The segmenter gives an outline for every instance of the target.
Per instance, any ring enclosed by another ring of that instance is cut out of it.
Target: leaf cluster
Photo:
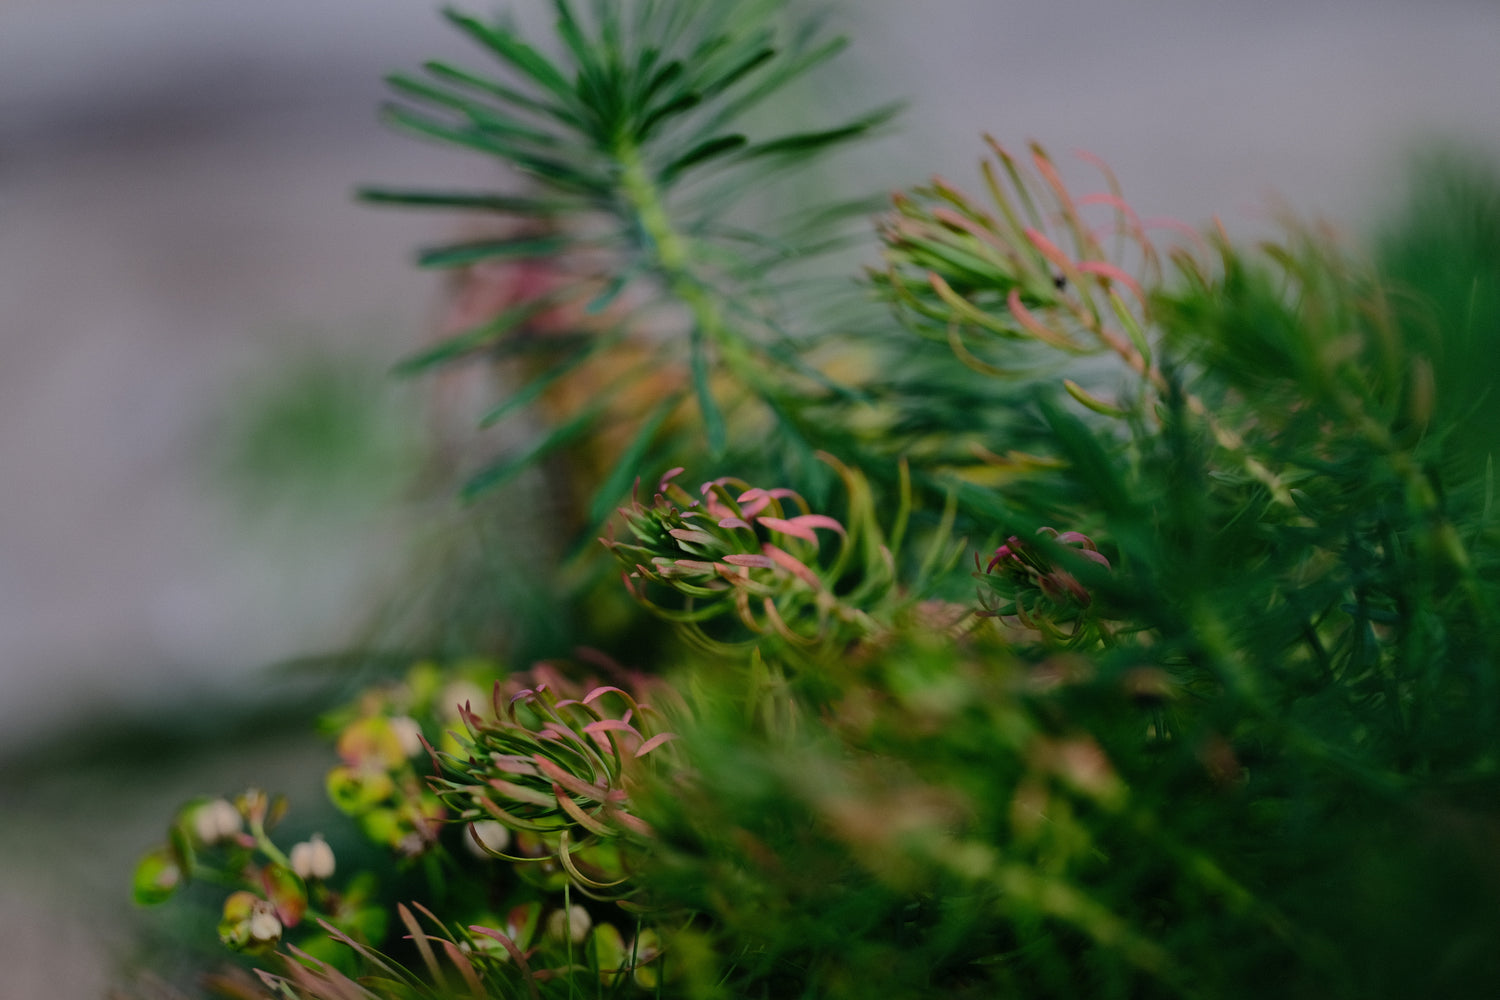
[[[487,895],[401,920],[415,954],[395,959],[355,943],[355,973],[292,953],[267,988],[289,997],[498,995],[849,996],[1369,997],[1493,992],[1500,875],[1491,850],[1500,782],[1493,434],[1466,430],[1495,400],[1491,357],[1500,328],[1494,269],[1500,182],[1443,172],[1369,265],[1318,229],[1287,222],[1282,238],[1245,248],[1218,231],[1161,240],[1136,217],[1106,169],[1101,192],[1076,195],[1046,150],[990,144],[978,198],[941,179],[898,196],[878,226],[883,257],[867,284],[899,322],[791,336],[758,270],[803,259],[774,238],[735,253],[713,185],[833,149],[878,120],[752,139],[746,113],[839,48],[787,23],[775,0],[556,3],[554,52],[527,43],[509,23],[449,15],[501,65],[495,77],[435,64],[392,83],[407,102],[388,112],[395,125],[490,154],[533,178],[525,194],[369,193],[374,200],[488,210],[528,220],[520,234],[436,249],[422,259],[484,278],[481,263],[526,281],[486,319],[411,360],[412,372],[467,358],[520,365],[521,388],[490,419],[533,412],[543,429],[470,480],[471,494],[538,470],[578,509],[586,532],[645,474],[607,547],[624,567],[623,589],[670,632],[620,650],[663,678],[657,715],[631,684],[575,686],[550,668],[496,679],[488,697],[377,695],[338,725],[353,798],[374,787],[381,811],[435,797],[391,848]],[[434,772],[414,793],[394,749],[404,697],[435,718]],[[696,495],[656,469],[712,466]],[[159,856],[141,875],[147,897],[167,878]],[[484,849],[485,859],[459,860],[453,831]],[[574,937],[574,890],[591,925]]]

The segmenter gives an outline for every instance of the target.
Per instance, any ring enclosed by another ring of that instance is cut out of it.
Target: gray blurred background
[[[100,996],[127,931],[130,860],[157,838],[175,801],[198,791],[229,791],[253,781],[317,797],[317,776],[299,768],[311,739],[201,741],[190,765],[159,775],[119,762],[109,801],[27,754],[75,733],[197,697],[209,705],[253,691],[263,664],[348,643],[400,572],[415,518],[399,470],[416,452],[425,412],[420,389],[386,381],[385,366],[420,340],[442,297],[438,278],[409,267],[410,248],[453,234],[452,218],[355,206],[348,193],[357,182],[486,183],[485,162],[383,132],[373,120],[383,74],[437,56],[484,62],[420,0],[0,0],[0,770],[0,998]],[[832,86],[869,91],[829,98],[862,107],[905,95],[912,103],[900,134],[865,153],[866,181],[893,188],[939,173],[972,187],[984,130],[1011,144],[1036,137],[1059,155],[1081,146],[1110,162],[1140,213],[1201,223],[1217,213],[1233,233],[1255,234],[1277,201],[1333,220],[1352,235],[1392,200],[1407,155],[1425,143],[1453,140],[1500,154],[1500,5],[1490,0],[1138,0],[1134,3],[983,0],[846,0],[845,24],[857,42]],[[256,452],[296,433],[299,393],[335,397],[366,434],[348,460],[358,467],[306,489],[254,479]],[[528,20],[542,21],[544,0],[516,0]]]

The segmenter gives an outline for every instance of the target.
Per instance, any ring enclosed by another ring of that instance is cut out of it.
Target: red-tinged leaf
[[[686,575],[690,574],[705,575],[712,575],[716,573],[715,564],[700,560],[676,559],[659,567],[664,574],[673,575]]]
[[[818,542],[816,534],[811,527],[797,524],[789,520],[774,517],[762,516],[757,520],[760,524],[773,531],[801,539],[809,542],[816,546]]]
[[[491,754],[490,759],[493,765],[498,769],[510,774],[530,776],[538,776],[539,772],[529,756],[515,755]]]
[[[1186,223],[1171,217],[1153,217],[1143,220],[1143,226],[1147,229],[1162,229],[1174,232],[1186,237],[1198,250],[1207,250],[1208,246],[1202,234],[1196,229]]]
[[[583,704],[588,705],[608,694],[616,694],[630,706],[629,711],[635,711],[639,707],[634,697],[628,692],[618,687],[610,685],[602,685],[591,690],[582,700]]]
[[[802,562],[778,547],[768,543],[762,546],[763,553],[778,566],[789,571],[811,587],[817,590],[822,590],[823,586],[821,581],[813,571]]]
[[[717,540],[712,534],[694,529],[677,528],[669,530],[669,534],[680,541],[690,542],[705,545],[714,544]]]
[[[487,797],[480,797],[479,804],[490,817],[514,830],[541,831],[547,828],[531,822],[509,812]]]
[[[1065,253],[1043,233],[1039,229],[1029,228],[1024,231],[1027,238],[1046,259],[1060,269],[1066,271],[1074,268],[1074,264],[1070,257]]]
[[[331,939],[349,948],[371,965],[393,976],[397,975],[396,971],[378,952],[360,943],[343,931],[326,920],[319,917],[317,924]]]
[[[445,993],[449,990],[445,974],[437,961],[426,934],[408,908],[404,905],[398,903],[397,910],[400,919],[410,932],[408,939],[413,941],[439,990]]]
[[[816,528],[826,528],[834,531],[841,535],[847,536],[846,528],[840,521],[827,515],[815,514],[802,514],[789,519],[792,523],[810,526]]]
[[[1048,155],[1034,142],[1030,144],[1033,162],[1041,175],[1057,196],[1062,207],[1071,214],[1072,198]]]
[[[645,756],[665,743],[679,738],[677,733],[665,732],[652,737],[644,742],[635,752],[634,757],[640,758]]]
[[[566,838],[563,843],[563,849],[558,852],[557,859],[570,877],[575,883],[587,889],[602,891],[608,890],[624,884],[628,881],[628,877],[623,877],[611,882],[602,882],[583,873],[572,860],[572,851],[568,848]],[[538,975],[540,979],[551,974],[553,970],[545,970]]]
[[[1084,353],[1086,349],[1042,323],[1022,303],[1018,289],[1012,288],[1008,296],[1007,303],[1008,309],[1024,330],[1042,342],[1061,350],[1071,353]]]
[[[278,864],[271,864],[260,872],[260,881],[266,898],[274,907],[279,920],[287,927],[297,926],[307,909],[308,903],[306,890],[301,878],[289,868]]]
[[[781,499],[790,499],[798,497],[796,492],[788,488],[773,488],[769,489],[754,487],[742,493],[737,499],[737,503],[742,504],[749,500],[764,498]]]
[[[775,564],[772,558],[767,555],[761,554],[735,553],[724,556],[722,561],[734,566],[749,568],[762,568],[769,569],[774,568]]]
[[[762,517],[759,522],[774,530],[810,541],[817,545],[817,538],[813,529],[822,528],[835,531],[842,536],[847,536],[847,531],[840,521],[826,515],[816,514],[804,514],[785,519]]]
[[[523,974],[523,978],[532,1000],[539,1000],[539,993],[531,970],[524,954],[510,938],[497,930],[479,925],[470,925],[468,929],[473,933],[490,938],[500,943]]]
[[[457,945],[445,939],[437,939],[442,946],[449,960],[458,971],[468,987],[474,1000],[488,1000],[489,995],[485,990],[474,969],[472,964]]]
[[[589,734],[611,731],[619,731],[628,732],[640,736],[639,732],[626,721],[615,719],[603,719],[584,726],[583,732]]]
[[[311,995],[322,995],[331,988],[337,991],[331,995],[340,1000],[379,1000],[378,995],[361,986],[334,966],[293,945],[287,945],[287,951],[297,959],[299,964],[291,967],[291,972],[296,981],[296,985]],[[279,994],[292,995],[288,990],[291,985],[290,981],[282,977],[275,977],[257,968],[256,974],[269,986]]]
[[[765,490],[757,488],[744,492],[735,502],[744,518],[752,518],[771,504],[772,498]]]
[[[543,792],[496,778],[490,778],[486,784],[512,800],[545,807],[550,807],[552,803],[552,798]]]
[[[933,290],[943,302],[953,310],[957,317],[976,326],[1004,336],[1016,337],[1015,331],[959,294],[944,278],[935,272],[928,272],[928,282]],[[950,330],[956,330],[956,324],[950,324]]]
[[[584,732],[595,738],[602,752],[609,753],[618,758],[619,752],[639,745],[643,738],[642,734],[626,721],[615,719],[604,719],[584,727]],[[627,745],[618,748],[606,733],[617,732],[629,734],[622,742]]]
[[[1112,193],[1096,192],[1081,196],[1077,199],[1079,206],[1096,205],[1104,205],[1114,209],[1133,222],[1133,228],[1139,227],[1140,221],[1132,206],[1122,197]]]
[[[718,526],[723,528],[744,529],[751,529],[751,525],[741,518],[732,516],[723,518],[718,522]]]
[[[1078,271],[1089,274],[1093,274],[1124,285],[1132,290],[1139,301],[1145,303],[1145,293],[1137,281],[1130,275],[1118,266],[1104,262],[1096,261],[1083,261],[1076,265]]]
[[[1127,416],[1127,412],[1121,408],[1108,403],[1088,392],[1072,379],[1063,379],[1063,386],[1070,396],[1087,408],[1102,415],[1118,419]]]
[[[596,836],[608,838],[614,836],[616,831],[605,825],[583,811],[573,799],[565,793],[561,786],[554,785],[557,802],[561,809],[579,825]]]
[[[639,601],[644,599],[644,592],[636,587],[632,581],[632,574],[621,572],[621,581],[627,593],[634,599]],[[645,571],[638,565],[637,569],[639,572],[634,575],[638,576]]]
[[[608,787],[585,781],[539,754],[535,759],[544,774],[554,782],[554,793],[559,792],[559,788],[593,801],[603,802],[609,793]],[[567,797],[558,794],[560,800]]]
[[[774,630],[783,638],[796,645],[806,646],[816,641],[797,634],[785,621],[775,603],[768,597],[763,600],[763,609]]]
[[[654,836],[654,831],[650,825],[634,815],[621,811],[611,811],[610,820],[617,825],[641,837],[646,838]]]
[[[544,725],[539,734],[543,738],[575,744],[583,744],[582,737],[568,726],[558,721],[549,720]]]

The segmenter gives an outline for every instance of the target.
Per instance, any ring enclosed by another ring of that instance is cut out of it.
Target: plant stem
[[[692,241],[673,225],[661,191],[636,146],[624,141],[613,152],[619,169],[621,191],[639,229],[646,237],[646,249],[653,257],[653,268],[662,278],[670,294],[687,307],[693,320],[695,335],[718,352],[719,361],[744,385],[762,399],[774,399],[780,396],[759,365],[753,363],[745,341],[725,322],[723,302],[694,272]]]

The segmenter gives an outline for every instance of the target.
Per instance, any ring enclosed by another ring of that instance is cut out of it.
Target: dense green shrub
[[[349,873],[342,832],[282,849],[271,834],[278,807],[262,793],[190,803],[137,873],[136,898],[155,904],[195,879],[228,887],[218,934],[260,969],[214,980],[229,995],[302,997],[1435,996],[1491,995],[1500,984],[1500,779],[1495,456],[1500,315],[1500,182],[1481,165],[1430,162],[1369,261],[1293,222],[1279,240],[1242,248],[1220,232],[1147,227],[1102,170],[1099,193],[1075,194],[1044,150],[990,144],[974,193],[941,179],[894,197],[878,220],[880,255],[856,290],[811,278],[813,254],[850,245],[871,204],[846,200],[759,227],[782,176],[885,125],[890,109],[784,134],[760,106],[840,48],[781,0],[555,3],[556,47],[534,46],[505,22],[450,15],[500,65],[480,72],[439,63],[394,78],[393,125],[494,157],[527,178],[512,193],[366,190],[369,201],[490,213],[491,235],[422,252],[421,263],[460,275],[462,328],[406,361],[404,372],[476,365],[511,384],[482,422],[532,419],[517,448],[477,467],[464,488],[479,518],[548,540],[525,572],[565,592],[550,610],[572,631],[535,666],[510,660],[557,630],[469,593],[510,635],[460,650],[442,622],[412,639],[414,667],[371,686],[328,720],[339,760],[327,779],[333,801],[380,851]]]

